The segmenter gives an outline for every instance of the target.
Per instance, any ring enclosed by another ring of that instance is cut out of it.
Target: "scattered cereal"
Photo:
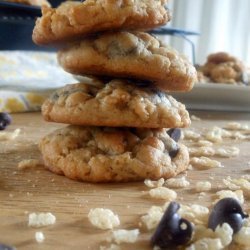
[[[195,188],[197,192],[203,192],[210,191],[212,187],[211,183],[208,181],[200,181],[196,183],[196,187]]]
[[[29,213],[28,225],[32,227],[41,227],[51,225],[55,223],[56,221],[56,217],[51,213],[41,213],[37,214],[35,213],[31,213],[30,215]]]
[[[224,166],[220,163],[222,162],[220,162],[203,156],[199,158],[198,157],[194,157],[190,159],[190,164],[194,167],[201,170],[213,168],[222,167]]]
[[[222,157],[233,157],[238,156],[240,151],[239,148],[235,147],[228,147],[226,148],[220,148],[216,149],[215,154],[216,155]]]
[[[200,121],[202,119],[194,115],[191,115],[190,119],[191,117],[191,120],[196,121]]]
[[[239,232],[235,234],[233,239],[234,239],[235,242],[241,245],[248,247],[250,247],[250,227],[242,227]]]
[[[100,229],[112,229],[120,225],[120,221],[118,215],[115,215],[110,209],[96,208],[95,209],[91,209],[88,215],[88,217],[92,225]]]
[[[100,246],[100,250],[120,250],[121,249],[119,245],[113,244],[109,245],[111,246]]]
[[[1,131],[0,134],[0,141],[13,140],[19,135],[21,130],[20,129],[16,129],[12,132],[4,131],[5,132]]]
[[[113,239],[117,244],[124,243],[134,243],[136,242],[140,232],[139,231],[138,229],[129,230],[119,229],[120,230],[113,231]]]
[[[232,134],[228,131],[226,131],[226,130],[219,127],[214,127],[208,131],[205,135],[205,137],[206,139],[211,141],[214,142],[221,142],[223,137],[230,137],[231,135]]]
[[[202,147],[190,148],[189,149],[189,154],[192,156],[212,156],[216,153],[215,152],[214,148],[207,146],[200,146]]]
[[[206,140],[199,140],[198,142],[197,140],[197,145],[200,146],[211,146],[214,144],[210,141]]]
[[[179,178],[171,178],[167,180],[166,181],[165,183],[168,187],[173,188],[185,188],[189,186],[190,186],[190,182],[186,180],[186,178],[187,177],[183,176]]]
[[[200,139],[201,135],[200,133],[195,132],[191,130],[184,130],[183,135],[184,135],[184,139],[191,140],[196,140]]]
[[[233,130],[248,130],[249,128],[250,127],[246,124],[241,124],[237,122],[232,122],[228,123],[225,127],[226,129]]]
[[[149,192],[150,197],[158,199],[164,199],[169,201],[171,200],[175,200],[177,197],[177,193],[175,191],[165,187],[156,187],[158,188],[151,189]]]
[[[145,179],[144,182],[145,185],[150,188],[159,187],[163,186],[164,182],[165,182],[164,178],[160,178],[159,180],[155,181],[153,181],[149,179]]]
[[[244,199],[243,192],[242,190],[237,190],[233,192],[234,191],[228,190],[223,190],[216,192],[216,196],[217,194],[218,198],[215,202],[224,198],[229,197],[233,198],[239,201],[240,204],[243,204],[244,203]]]
[[[23,161],[19,162],[17,168],[20,170],[28,169],[29,168],[36,167],[40,165],[41,165],[40,161],[36,159],[24,159],[26,160],[21,160]]]
[[[35,234],[35,238],[38,243],[42,243],[43,242],[45,238],[43,232],[36,232]]]
[[[216,238],[212,239],[213,238],[201,238],[185,249],[188,250],[205,250],[203,249],[210,250],[219,250],[223,249],[223,246],[220,239]]]
[[[142,223],[145,225],[148,230],[151,230],[156,228],[163,215],[163,208],[158,206],[153,206],[148,210],[147,214],[142,216],[141,219]]]

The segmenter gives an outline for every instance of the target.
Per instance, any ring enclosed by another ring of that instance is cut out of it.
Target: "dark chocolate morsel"
[[[151,239],[151,245],[160,247],[162,249],[173,249],[178,246],[183,245],[189,242],[192,236],[193,231],[193,227],[191,223],[185,219],[181,218],[177,212],[180,207],[180,205],[179,204],[175,202],[171,202],[168,207],[163,216],[156,230]]]
[[[243,220],[248,217],[248,216],[249,215],[244,213],[241,206],[237,200],[233,198],[225,198],[218,201],[213,208],[209,217],[208,223],[208,227],[212,229],[213,230],[215,230],[218,225],[222,225],[224,223],[228,223],[231,227],[232,228],[234,233],[237,233],[241,228],[243,224]]]
[[[9,124],[10,126],[10,124],[12,120],[11,116],[7,113],[5,112],[0,112],[0,130],[4,130]]]
[[[181,130],[178,128],[172,128],[167,131],[167,132],[170,137],[175,141],[178,142],[181,136]]]
[[[0,243],[0,250],[15,250],[16,248],[10,246]]]
[[[177,144],[176,143],[176,147],[173,149],[172,149],[168,152],[170,157],[173,158],[175,158],[177,155],[179,151],[179,148]]]

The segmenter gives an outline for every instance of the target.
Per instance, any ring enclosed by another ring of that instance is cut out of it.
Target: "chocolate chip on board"
[[[4,130],[9,124],[10,126],[10,124],[12,120],[11,116],[7,113],[5,112],[0,112],[0,130]]]
[[[151,245],[160,247],[162,249],[174,249],[178,246],[183,245],[189,242],[192,236],[193,231],[193,227],[191,223],[185,219],[181,218],[177,212],[180,207],[180,205],[179,204],[175,202],[171,202],[165,212],[156,230],[151,239]]]
[[[231,227],[232,228],[234,233],[237,233],[241,228],[243,224],[243,220],[248,217],[248,216],[249,215],[244,213],[241,206],[237,200],[233,198],[225,198],[218,201],[213,208],[209,217],[208,223],[208,227],[212,229],[213,230],[215,230],[218,225],[222,225],[224,223],[228,223]]]

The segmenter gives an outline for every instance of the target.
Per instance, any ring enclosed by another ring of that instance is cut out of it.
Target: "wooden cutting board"
[[[32,169],[18,170],[16,165],[23,159],[40,159],[41,157],[36,144],[42,136],[64,125],[44,122],[39,113],[13,114],[13,124],[7,128],[9,132],[17,128],[22,129],[20,134],[14,141],[0,141],[0,242],[14,246],[18,249],[99,249],[100,245],[104,245],[111,231],[105,231],[94,228],[87,219],[87,215],[90,209],[98,207],[111,209],[120,216],[121,224],[119,228],[126,229],[139,228],[140,217],[153,205],[163,205],[166,201],[149,198],[147,193],[148,189],[143,182],[119,184],[92,184],[73,181],[61,176],[56,175],[46,170],[41,166]],[[227,143],[240,148],[240,155],[236,157],[220,159],[225,167],[208,170],[196,170],[188,171],[187,178],[191,184],[189,188],[177,190],[178,196],[177,201],[183,204],[198,204],[210,206],[215,192],[220,190],[223,178],[227,176],[238,177],[244,174],[250,174],[250,155],[249,151],[250,145],[250,140],[232,140]],[[197,131],[214,126],[222,126],[231,121],[237,121],[250,125],[250,113],[218,113],[197,112],[194,114],[202,118],[202,120],[193,122],[191,128]],[[28,215],[32,212],[51,212],[57,217],[54,225],[41,228],[34,228],[28,227]],[[148,232],[144,229],[140,229],[141,233],[137,244],[122,244],[122,249],[151,249],[148,242],[153,232]],[[195,183],[201,180],[209,180],[212,184],[213,190],[202,197],[194,190]],[[36,231],[42,231],[45,236],[44,242],[39,244],[35,239]],[[249,211],[250,207],[247,201],[244,208]]]

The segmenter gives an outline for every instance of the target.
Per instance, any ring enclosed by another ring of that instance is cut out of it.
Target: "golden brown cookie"
[[[190,123],[189,115],[184,105],[176,101],[173,97],[169,96],[165,93],[150,87],[139,87],[124,80],[113,80],[106,84],[99,82],[100,86],[96,86],[82,83],[68,85],[54,93],[50,98],[46,100],[42,107],[42,113],[45,120],[76,125],[101,126],[107,126],[118,127],[122,126],[129,127],[165,128],[172,127],[187,127]]]
[[[69,178],[79,180],[90,182],[123,182],[143,180],[147,178],[153,179],[166,178],[172,177],[185,170],[188,166],[189,160],[189,156],[187,148],[183,145],[179,144],[170,138],[166,129],[141,129],[119,128],[91,127],[75,126],[69,126],[58,130],[46,136],[40,141],[39,146],[42,153],[46,168],[57,174],[62,174]]]
[[[71,1],[64,2],[57,8],[42,8],[42,17],[37,20],[33,33],[33,41],[38,44],[54,44],[95,33],[100,32],[114,30],[126,30],[151,29],[155,27],[163,25],[170,20],[170,16],[169,12],[164,5],[168,0],[89,0],[83,2]]]
[[[207,57],[207,61],[201,68],[201,70],[206,77],[210,78],[211,83],[212,82],[219,83],[225,83],[234,84],[242,82],[244,82],[243,77],[246,71],[246,69],[243,63],[238,59],[224,52],[220,52],[212,54],[211,54]]]
[[[163,44],[154,37],[149,34],[141,32],[119,32],[115,33],[98,35],[94,37],[82,40],[58,52],[58,60],[61,66],[67,71],[74,74],[83,75],[96,75],[140,79],[154,82],[157,87],[165,91],[186,91],[191,89],[196,79],[196,71],[192,64],[183,56],[173,49]]]

